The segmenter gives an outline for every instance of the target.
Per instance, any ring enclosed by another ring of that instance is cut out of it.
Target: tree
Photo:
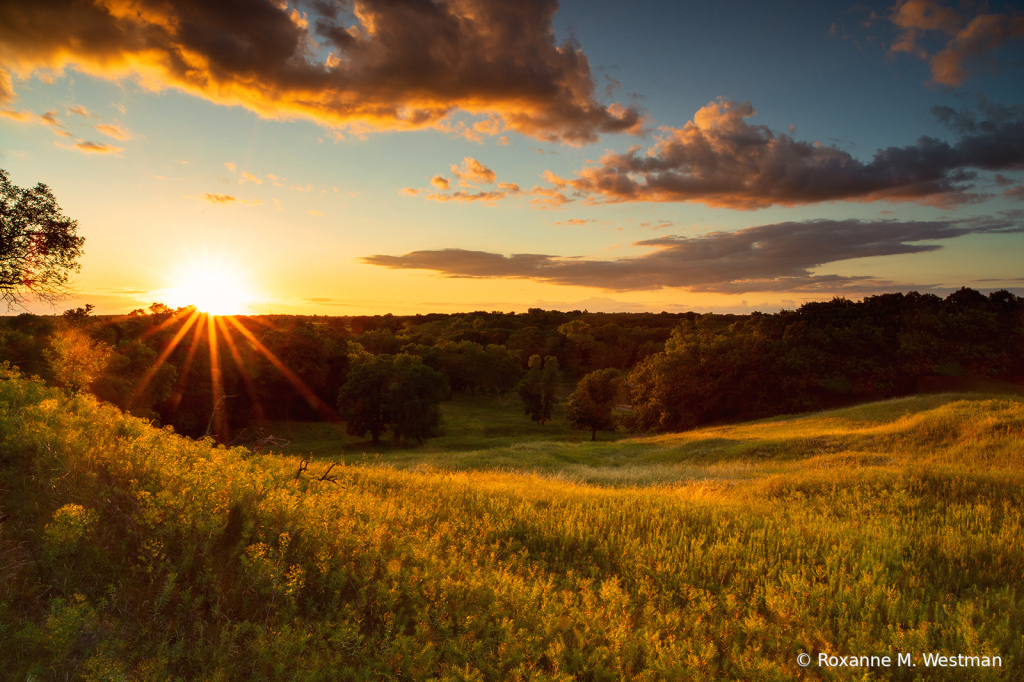
[[[423,364],[419,358],[404,353],[397,355],[365,355],[356,361],[346,381],[339,391],[338,402],[339,412],[346,421],[347,432],[362,438],[368,431],[376,444],[385,430],[390,429],[399,442],[403,436],[416,438],[421,444],[423,438],[436,436],[441,419],[438,403],[449,395],[448,383],[444,374]]]
[[[616,425],[612,413],[617,397],[622,385],[622,379],[617,369],[605,369],[592,372],[584,376],[579,383],[576,390],[566,399],[565,408],[566,417],[573,429],[592,430],[592,440],[596,440],[596,431],[615,431]]]
[[[7,303],[8,310],[15,307],[23,307],[26,301],[33,298],[52,304],[64,298],[71,292],[70,275],[80,269],[79,261],[85,239],[76,235],[77,222],[63,215],[48,187],[41,183],[30,189],[22,189],[11,183],[6,171],[0,168],[0,298]]]
[[[338,401],[338,411],[346,423],[347,432],[363,438],[368,431],[374,444],[379,442],[380,435],[385,431],[391,418],[389,395],[394,369],[394,356],[388,355],[368,356],[354,365],[346,381],[339,390]]]
[[[76,391],[84,391],[100,376],[106,366],[111,353],[110,348],[104,344],[95,342],[81,329],[71,326],[53,335],[50,340],[50,348],[43,350],[57,384]]]
[[[396,356],[393,364],[394,378],[389,394],[389,425],[398,441],[404,436],[416,438],[421,445],[424,438],[437,436],[441,420],[439,403],[449,396],[450,391],[447,378],[444,374],[425,365],[419,358],[404,353]]]
[[[532,355],[529,360],[529,369],[524,377],[517,387],[517,392],[524,403],[526,414],[530,415],[531,419],[542,425],[551,419],[558,379],[558,360],[552,355],[542,360],[541,355]]]

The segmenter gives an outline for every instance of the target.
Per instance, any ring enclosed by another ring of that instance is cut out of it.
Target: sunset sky
[[[943,295],[961,286],[1024,292],[1024,13],[1005,3],[906,3],[614,2],[372,0],[368,1],[40,0],[0,4],[0,165],[21,188],[46,183],[86,240],[76,296],[63,307],[93,303],[98,313],[122,313],[157,302],[183,306],[182,294],[212,270],[248,298],[246,312],[344,315],[547,308],[616,311],[772,311],[814,300],[913,290]]]

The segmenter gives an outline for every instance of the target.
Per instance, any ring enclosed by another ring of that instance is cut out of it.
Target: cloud
[[[74,114],[82,117],[89,118],[95,118],[96,116],[88,111],[85,106],[77,105],[75,106],[71,106],[67,108],[67,113]]]
[[[588,58],[575,42],[556,43],[553,22],[558,0],[398,2],[383,0],[355,0],[350,4],[311,2],[308,15],[289,10],[286,2],[195,2],[180,0],[146,4],[38,0],[0,4],[0,34],[5,67],[21,75],[69,67],[104,78],[137,77],[143,85],[154,90],[175,88],[223,105],[240,105],[268,118],[303,117],[328,126],[375,130],[406,130],[440,126],[457,110],[482,118],[470,127],[480,135],[512,130],[538,139],[580,144],[595,141],[601,134],[639,130],[643,119],[637,108],[600,104]],[[0,98],[12,98],[9,74],[0,79]]]
[[[0,68],[0,105],[8,104],[15,99],[11,74]]]
[[[994,50],[1010,41],[1024,36],[1024,16],[1016,15],[979,13],[972,17],[963,17],[953,9],[932,0],[908,0],[897,5],[890,17],[891,21],[902,30],[890,48],[894,52],[906,52],[928,61],[932,72],[932,82],[940,85],[953,86],[962,86],[968,76],[965,61],[971,57],[979,57]],[[948,38],[943,49],[931,54],[921,44],[926,37],[935,33],[945,34]]]
[[[246,181],[252,182],[258,184],[262,184],[263,180],[257,177],[250,173],[246,172],[240,173],[239,184],[242,184]]]
[[[233,172],[237,172],[236,170],[236,166],[234,162],[225,162],[224,165],[228,169]]]
[[[96,130],[112,138],[120,140],[128,140],[133,137],[132,132],[119,126],[118,124],[100,124],[95,126]]]
[[[498,201],[505,198],[510,192],[496,190],[492,191],[466,192],[468,191],[459,190],[451,194],[431,193],[426,195],[426,199],[442,202],[447,202],[452,201],[462,203],[468,203],[479,201],[489,205],[493,205]]]
[[[1003,192],[1004,196],[1006,196],[1017,201],[1024,201],[1024,183],[1015,187],[1008,189]]]
[[[85,153],[104,154],[116,154],[124,150],[123,148],[103,143],[99,143],[83,140],[78,140],[73,144],[65,145],[55,141],[55,145],[64,149],[75,150]]]
[[[19,122],[30,122],[35,118],[35,114],[27,111],[19,111],[11,109],[0,109],[0,116],[3,116]]]
[[[556,209],[561,207],[565,204],[574,201],[557,190],[535,186],[528,192],[534,196],[530,201],[533,207],[539,209]]]
[[[451,164],[451,172],[459,181],[459,185],[463,187],[470,187],[471,183],[494,184],[496,181],[496,174],[477,160],[471,157],[465,157],[461,167]]]
[[[596,222],[596,219],[568,219],[564,221],[558,221],[552,224],[556,225],[560,225],[579,226],[594,222]]]
[[[450,186],[450,181],[446,178],[440,175],[436,175],[431,179],[431,184],[439,189],[444,190],[448,190]]]
[[[913,145],[880,149],[867,164],[836,147],[796,140],[789,135],[745,122],[757,113],[749,102],[717,101],[704,106],[681,128],[664,127],[656,145],[644,151],[638,145],[623,153],[607,153],[600,161],[577,172],[574,179],[561,178],[549,172],[544,177],[558,188],[568,187],[589,195],[588,203],[651,202],[699,202],[716,208],[755,209],[775,205],[790,206],[828,201],[912,201],[932,205],[947,206],[984,201],[987,196],[969,191],[976,174],[968,169],[999,170],[1024,168],[1024,107],[992,104],[982,98],[977,111],[987,118],[979,120],[975,112],[933,106],[932,113],[961,136],[954,145],[924,135]]]
[[[653,249],[646,255],[609,260],[597,260],[536,254],[503,254],[456,249],[414,251],[400,256],[374,255],[359,259],[362,263],[394,269],[424,269],[455,278],[507,278],[528,279],[560,285],[591,287],[613,292],[678,288],[699,292],[736,293],[762,291],[847,291],[876,290],[892,282],[864,276],[817,275],[811,271],[826,264],[859,258],[932,252],[943,248],[938,244],[922,243],[974,234],[1024,232],[1024,224],[1019,221],[981,218],[957,221],[823,220],[769,224],[728,232],[716,232],[697,237],[665,236],[633,243]]]
[[[414,188],[407,187],[400,190],[400,193],[407,196],[415,196],[420,194],[422,190]]]
[[[199,198],[214,204],[228,204],[237,202],[236,197],[230,195],[211,193],[202,193]]]

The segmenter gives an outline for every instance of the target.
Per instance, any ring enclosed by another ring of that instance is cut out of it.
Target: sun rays
[[[191,334],[186,353],[177,365],[178,379],[167,402],[171,413],[175,413],[186,391],[190,372],[204,339],[208,350],[211,411],[206,433],[220,441],[229,440],[230,430],[225,401],[241,396],[226,394],[223,366],[224,355],[230,356],[252,405],[253,417],[263,419],[264,408],[259,399],[253,376],[253,366],[245,359],[246,351],[261,356],[292,385],[313,410],[324,419],[336,419],[336,412],[266,346],[235,315],[218,315],[199,310],[194,304],[175,312],[149,330],[145,335],[149,336],[179,325],[134,389],[132,401],[138,400],[164,364],[168,363],[183,341]],[[270,327],[264,320],[254,320],[259,324]]]

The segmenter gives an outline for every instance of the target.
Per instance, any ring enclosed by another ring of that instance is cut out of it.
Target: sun
[[[242,313],[255,298],[245,281],[244,275],[228,267],[193,266],[178,274],[174,280],[179,283],[167,290],[168,305],[172,307],[182,307],[191,305],[201,312],[213,315],[234,315]]]

